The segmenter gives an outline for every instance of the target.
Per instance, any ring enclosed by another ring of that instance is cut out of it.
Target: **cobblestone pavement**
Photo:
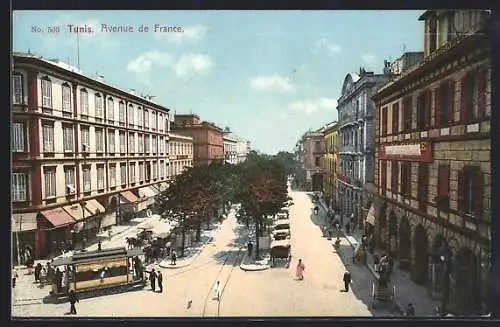
[[[292,248],[292,262],[290,268],[275,268],[256,272],[234,271],[221,302],[221,316],[384,316],[391,315],[390,310],[373,311],[370,306],[372,276],[364,271],[365,267],[361,267],[347,263],[352,256],[349,252],[350,247],[345,239],[342,243],[341,257],[335,252],[330,242],[323,238],[320,227],[323,219],[322,215],[316,216],[312,213],[313,205],[305,192],[291,192],[294,204],[290,209],[291,238]],[[343,259],[347,264],[353,278],[353,292],[344,293],[342,278],[346,268]],[[295,280],[295,267],[300,257],[306,266],[304,281]],[[315,226],[314,221],[319,224]]]
[[[240,255],[240,245],[234,243],[237,224],[233,213],[223,222],[219,232],[214,241],[206,246],[191,266],[174,270],[162,269],[164,290],[163,294],[151,292],[149,284],[146,288],[122,293],[115,292],[110,294],[81,299],[77,306],[78,316],[118,316],[122,317],[171,316],[212,316],[217,315],[217,305],[214,310],[211,294],[216,280],[220,280],[222,286],[226,285],[226,280],[231,277],[232,268],[239,265]],[[62,316],[70,310],[68,302],[56,304],[43,303],[43,298],[49,293],[49,285],[42,288],[33,283],[33,275],[26,276],[22,275],[13,291],[13,298],[12,315],[16,317],[41,316]]]

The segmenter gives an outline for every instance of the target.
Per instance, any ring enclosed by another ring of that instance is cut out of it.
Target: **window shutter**
[[[484,176],[482,172],[478,169],[476,172],[475,177],[476,186],[475,193],[475,212],[478,217],[481,217],[483,214],[483,186],[484,188],[483,180]]]
[[[421,96],[420,93],[417,97],[416,101],[417,105],[417,129],[421,129],[423,127],[422,124],[422,114],[421,109],[422,111],[421,104]]]
[[[477,93],[478,98],[477,102],[478,108],[478,118],[482,118],[483,117],[485,112],[486,98],[486,93],[487,73],[487,69],[482,69],[477,75],[478,95]]]
[[[391,164],[391,191],[396,192],[398,192],[398,162],[396,161],[392,161]]]
[[[460,211],[463,211],[464,209],[465,186],[465,175],[463,170],[459,170],[458,173],[458,183],[457,202],[457,206]]]
[[[440,107],[440,95],[441,87],[439,87],[435,89],[433,93],[434,93],[434,126],[438,127],[439,125],[440,127],[440,110],[445,109]]]
[[[456,91],[455,93],[456,85],[456,81],[451,81],[449,85],[449,98],[448,107],[446,108],[447,112],[447,119],[449,123],[452,123],[454,120],[454,109],[455,99]]]
[[[438,189],[438,195],[441,196],[449,196],[449,192],[450,170],[448,165],[439,165],[438,172]]]
[[[425,120],[426,118],[425,125],[426,127],[430,127],[431,125],[431,115],[432,97],[432,92],[429,90],[427,90],[426,93],[426,109],[425,114],[426,112]]]
[[[466,116],[467,114],[467,103],[468,95],[467,80],[467,76],[461,79],[461,88],[460,99],[461,103],[460,112],[460,121],[463,122],[467,121],[470,118]]]

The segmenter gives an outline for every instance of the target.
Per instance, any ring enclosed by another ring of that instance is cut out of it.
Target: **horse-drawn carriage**
[[[377,303],[378,302],[388,302],[390,301],[392,305],[392,309],[394,310],[396,305],[395,300],[396,302],[396,286],[394,285],[391,287],[389,284],[389,278],[385,275],[380,275],[372,285],[372,303],[371,305],[374,309]]]
[[[274,241],[271,243],[270,250],[271,267],[275,266],[277,262],[285,262],[287,269],[290,265],[291,259],[292,258],[291,251],[291,245],[289,240],[281,240],[277,241]]]
[[[273,240],[277,240],[275,241],[290,239],[290,230],[288,229],[277,229],[279,230],[274,230],[272,234]]]

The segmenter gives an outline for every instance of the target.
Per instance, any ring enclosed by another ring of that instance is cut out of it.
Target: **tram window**
[[[76,282],[86,281],[93,280],[101,279],[103,270],[105,267],[101,269],[97,270],[91,270],[81,271],[77,272],[75,278]],[[105,272],[103,278],[107,278],[111,277],[122,276],[127,274],[127,266],[116,266],[114,267],[109,267]]]

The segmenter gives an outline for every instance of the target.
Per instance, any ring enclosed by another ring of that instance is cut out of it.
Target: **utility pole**
[[[19,226],[19,231],[17,232],[16,233],[16,239],[17,257],[17,262],[19,266],[21,264],[20,255],[20,251],[19,235],[20,230],[21,232],[22,222],[22,215],[20,215]]]

